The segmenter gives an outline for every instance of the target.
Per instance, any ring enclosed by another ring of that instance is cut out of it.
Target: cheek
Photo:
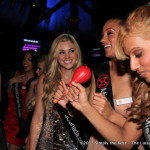
[[[59,55],[57,58],[57,60],[59,63],[62,59],[64,57]]]
[[[33,68],[33,66],[32,62],[29,62],[30,69],[31,68]]]
[[[144,67],[146,67],[150,72],[150,54],[146,54],[148,55],[144,55],[146,56],[142,58],[141,63]]]
[[[72,56],[75,60],[76,59],[78,58],[78,54],[76,53],[72,53],[71,57]]]

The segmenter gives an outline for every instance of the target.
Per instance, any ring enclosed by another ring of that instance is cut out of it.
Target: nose
[[[130,67],[132,71],[137,71],[137,70],[140,66],[139,62],[137,61],[139,60],[134,59],[130,59]]]
[[[37,76],[39,76],[39,69],[37,69],[36,72]]]
[[[69,58],[70,54],[69,53],[65,53],[65,58]]]
[[[100,40],[101,43],[105,42],[104,41],[104,36],[102,36],[102,38]]]
[[[106,40],[106,36],[103,35],[101,39],[100,40],[101,43],[104,44]]]

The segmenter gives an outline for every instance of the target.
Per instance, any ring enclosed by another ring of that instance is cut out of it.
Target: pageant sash
[[[146,140],[145,144],[149,147],[150,150],[150,116],[146,121],[144,125],[144,135]]]
[[[27,135],[26,130],[26,121],[24,119],[22,109],[22,98],[20,92],[21,87],[21,83],[16,83],[14,84],[13,85],[13,90],[15,98],[16,111],[17,111],[18,124],[20,128],[20,129],[17,135],[15,136],[19,138],[25,139]]]
[[[69,133],[71,138],[73,141],[73,142],[77,148],[77,150],[86,150],[90,136],[91,132],[90,127],[90,122],[89,124],[88,120],[82,118],[76,117],[70,117],[68,114],[67,110],[63,108],[60,106],[58,106],[58,109],[57,109],[60,116],[66,128]]]
[[[112,91],[111,80],[110,72],[109,61],[105,62],[104,62],[97,64],[96,63],[93,67],[93,72],[95,77],[96,87],[96,91],[97,93],[101,93],[104,94],[109,101],[112,107],[114,108],[113,97]]]
[[[22,102],[21,98],[20,91],[21,84],[20,83],[17,83],[13,84],[13,87],[15,99],[15,103],[16,107],[17,115],[18,118],[22,118],[23,117],[22,112]]]

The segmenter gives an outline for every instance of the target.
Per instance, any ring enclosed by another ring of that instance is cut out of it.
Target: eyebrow
[[[114,31],[116,30],[112,28],[108,28],[104,31],[110,30],[114,30]]]
[[[139,47],[136,47],[132,48],[129,52],[130,55],[132,51],[138,48],[141,48]]]
[[[110,27],[105,30],[111,29],[114,30],[116,29],[114,29],[115,27],[120,28],[120,26],[119,25],[115,25],[115,26]]]
[[[106,30],[107,31],[108,30],[110,30],[117,31],[112,28],[106,28],[104,31],[104,32],[101,33],[102,36]]]

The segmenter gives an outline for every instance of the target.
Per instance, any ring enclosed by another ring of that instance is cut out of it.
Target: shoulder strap
[[[113,97],[112,90],[111,81],[110,70],[109,66],[109,62],[107,61],[108,62],[98,63],[100,64],[95,64],[93,67],[93,72],[95,77],[96,87],[96,92],[100,93],[99,92],[104,94],[111,104],[114,109]]]

